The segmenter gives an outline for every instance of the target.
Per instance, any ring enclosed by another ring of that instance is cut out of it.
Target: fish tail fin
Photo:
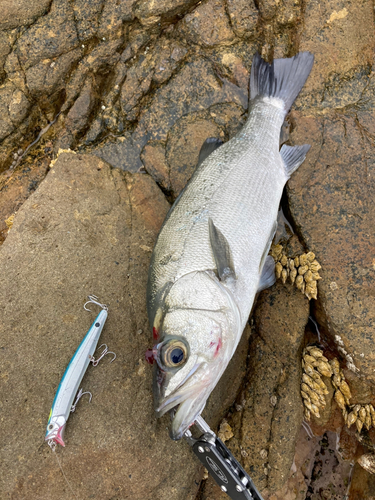
[[[314,60],[314,56],[309,52],[301,52],[292,58],[276,59],[270,64],[263,60],[257,52],[253,59],[251,70],[250,83],[250,100],[254,99],[258,96],[271,97],[281,99],[284,103],[286,114],[301,90],[307,79],[312,68]]]

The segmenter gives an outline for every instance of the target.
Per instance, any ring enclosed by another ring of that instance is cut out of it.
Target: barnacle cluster
[[[318,418],[320,418],[319,409],[324,408],[326,404],[325,397],[328,392],[327,387],[320,376],[330,377],[332,384],[335,389],[334,398],[337,404],[342,410],[343,417],[348,428],[355,423],[359,434],[364,426],[368,431],[372,425],[375,429],[375,407],[371,404],[350,404],[351,392],[340,366],[338,359],[334,358],[330,361],[323,355],[323,351],[315,346],[307,346],[303,352],[302,363],[303,371],[301,387],[301,393],[305,409],[305,416],[306,420],[310,420],[311,413]]]
[[[270,253],[275,261],[275,273],[277,279],[282,279],[283,283],[285,284],[288,278],[292,284],[293,284],[310,299],[312,298],[317,299],[317,280],[321,279],[321,278],[318,272],[321,267],[319,263],[315,258],[315,254],[312,252],[304,253],[293,258],[288,258],[281,243],[276,245],[272,245]]]
[[[364,425],[367,430],[369,430],[371,426],[375,426],[375,410],[372,404],[366,404],[364,405],[358,404],[354,405],[350,405],[349,409],[345,409],[344,419],[348,427],[355,423],[358,431],[360,433]]]
[[[349,405],[349,401],[351,397],[350,389],[346,381],[337,358],[334,358],[329,362],[333,372],[332,383],[335,389],[334,397],[339,407],[342,409],[344,418],[345,420],[345,412],[347,412],[346,405]]]
[[[325,396],[328,392],[327,388],[321,376],[331,377],[333,372],[327,358],[323,356],[323,352],[318,348],[314,346],[307,346],[303,352],[302,363],[303,371],[301,387],[301,393],[305,409],[305,417],[309,422],[311,413],[318,418],[320,417],[319,409],[324,408],[326,404]]]

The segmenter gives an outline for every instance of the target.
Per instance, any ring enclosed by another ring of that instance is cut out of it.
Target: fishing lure
[[[70,413],[74,411],[78,400],[85,394],[81,388],[77,395],[78,388],[87,369],[90,362],[96,366],[102,357],[110,352],[104,343],[105,348],[97,360],[93,356],[108,314],[108,309],[106,305],[99,303],[97,297],[93,296],[89,296],[89,301],[84,304],[84,310],[91,311],[85,307],[89,303],[93,303],[100,306],[102,310],[98,315],[76,351],[65,371],[58,388],[53,402],[48,421],[45,439],[53,450],[57,443],[65,447],[63,435],[68,418]],[[74,405],[72,404],[76,393],[77,397]],[[111,362],[115,359],[116,355],[113,352],[114,356]],[[88,392],[91,401],[92,394]]]

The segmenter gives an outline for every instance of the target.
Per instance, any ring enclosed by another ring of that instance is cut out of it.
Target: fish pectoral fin
[[[199,153],[199,154],[197,166],[198,168],[209,155],[223,144],[223,143],[224,142],[219,139],[211,137],[212,138],[207,138],[203,144]]]
[[[307,144],[300,146],[291,146],[283,145],[280,151],[280,154],[283,160],[286,172],[289,178],[296,169],[302,164],[305,159],[306,155],[309,150],[311,146]]]
[[[275,264],[274,260],[272,256],[268,255],[265,260],[265,261],[260,278],[258,286],[257,293],[271,286],[275,283],[276,279],[275,272]]]
[[[229,244],[227,240],[220,230],[216,227],[211,218],[208,219],[209,229],[209,236],[218,275],[220,280],[223,280],[231,276],[235,278],[235,273],[232,256]]]

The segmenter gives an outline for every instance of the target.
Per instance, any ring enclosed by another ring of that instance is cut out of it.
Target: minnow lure
[[[85,307],[89,303],[93,303],[98,305],[103,309],[98,315],[76,351],[65,371],[58,388],[53,402],[48,421],[45,439],[51,447],[54,447],[56,442],[65,447],[63,435],[70,412],[74,411],[78,401],[83,394],[82,389],[78,393],[76,403],[72,405],[74,398],[77,393],[80,384],[90,362],[92,362],[95,367],[100,359],[109,352],[106,346],[99,359],[95,360],[93,356],[108,314],[106,305],[100,304],[95,296],[89,296],[89,301],[85,303],[84,309],[90,311]],[[113,352],[114,356],[113,361],[116,356]]]

